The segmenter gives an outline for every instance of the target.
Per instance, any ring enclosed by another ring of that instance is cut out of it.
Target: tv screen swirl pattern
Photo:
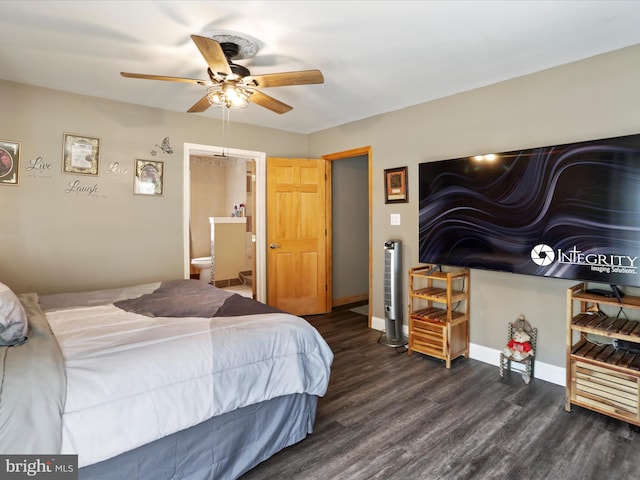
[[[461,158],[419,164],[419,258],[420,262],[624,285],[640,286],[640,134],[622,137],[498,153],[493,160],[486,160],[487,156]]]

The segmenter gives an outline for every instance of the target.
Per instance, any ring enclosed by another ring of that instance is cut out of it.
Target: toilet
[[[212,273],[213,263],[211,257],[199,257],[191,259],[191,265],[192,265],[199,270],[199,280],[207,283],[211,283],[212,279]]]

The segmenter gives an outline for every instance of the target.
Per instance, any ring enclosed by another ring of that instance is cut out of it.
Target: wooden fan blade
[[[144,79],[177,82],[190,83],[202,85],[207,85],[211,83],[205,80],[166,76],[156,75],[142,74],[126,72],[121,72],[122,77]]]
[[[220,44],[213,39],[196,35],[190,35],[193,41],[206,61],[212,72],[225,74],[227,75],[231,75],[232,71],[227,60]]]
[[[248,76],[244,78],[244,84],[253,84],[260,88],[297,85],[316,84],[320,84],[324,82],[323,74],[318,70],[308,70],[304,71],[300,71]]]
[[[281,114],[291,111],[293,107],[292,107],[276,99],[257,90],[253,90],[249,98],[250,101],[256,104],[266,108],[276,113]]]
[[[210,103],[207,95],[205,95],[195,104],[188,110],[188,113],[194,113],[203,112],[209,108],[210,107]]]

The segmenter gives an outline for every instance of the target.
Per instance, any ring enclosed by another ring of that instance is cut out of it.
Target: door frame
[[[373,234],[372,221],[372,149],[370,145],[357,148],[320,156],[324,159],[328,161],[330,166],[331,162],[344,159],[366,155],[368,160],[368,276],[369,280],[368,291],[369,302],[368,317],[368,325],[370,329],[372,325],[372,295],[373,291],[372,272],[372,238]],[[327,182],[327,239],[332,238],[332,218],[331,214],[332,196],[331,194],[332,190],[330,167]],[[329,240],[329,246],[327,250],[327,265],[328,301],[332,302],[332,246]]]
[[[183,153],[183,251],[184,279],[190,278],[190,264],[189,231],[191,187],[189,161],[191,154],[202,153],[212,155],[219,155],[222,151],[228,156],[254,159],[256,163],[255,220],[256,233],[255,252],[255,260],[256,270],[253,275],[256,288],[256,299],[266,304],[266,152],[254,151],[199,144],[184,143]]]

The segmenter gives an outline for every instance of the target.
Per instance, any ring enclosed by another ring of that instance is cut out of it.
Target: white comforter
[[[67,398],[64,411],[62,453],[79,454],[79,468],[101,461],[229,411],[279,396],[303,392],[321,396],[326,392],[333,354],[318,332],[304,320],[288,314],[267,314],[222,318],[152,318],[124,311],[112,305],[77,307],[48,312],[47,317],[65,358],[67,378]]]

